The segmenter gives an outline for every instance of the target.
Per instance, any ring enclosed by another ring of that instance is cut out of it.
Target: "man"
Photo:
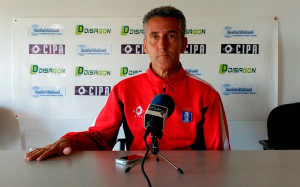
[[[184,52],[187,44],[187,38],[184,36],[186,27],[185,17],[182,12],[172,7],[159,7],[146,14],[143,20],[145,37],[144,40],[144,50],[149,56],[151,61],[149,68],[146,72],[124,80],[114,86],[103,109],[98,116],[93,127],[90,127],[88,131],[80,132],[72,132],[65,135],[58,141],[43,148],[38,148],[24,155],[26,160],[42,160],[52,155],[59,154],[69,155],[74,150],[111,150],[115,143],[119,128],[123,124],[126,140],[127,149],[132,150],[141,150],[145,149],[143,137],[145,131],[144,126],[144,113],[154,96],[158,94],[163,93],[170,95],[175,100],[175,108],[173,114],[167,121],[164,128],[164,136],[158,140],[159,144],[161,150],[179,149],[214,150],[230,150],[230,146],[228,138],[228,129],[225,114],[219,94],[208,84],[202,80],[186,72],[183,68],[179,60],[180,54]],[[149,136],[146,143],[151,144]]]

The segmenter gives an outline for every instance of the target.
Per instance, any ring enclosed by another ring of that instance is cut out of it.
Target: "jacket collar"
[[[181,62],[180,64],[180,68],[179,70],[172,78],[168,79],[163,79],[159,77],[153,72],[152,68],[152,64],[151,62],[147,71],[147,75],[149,79],[155,87],[159,87],[159,88],[163,85],[167,87],[170,87],[174,84],[179,80],[181,80],[185,78],[186,76],[186,72],[183,68]]]

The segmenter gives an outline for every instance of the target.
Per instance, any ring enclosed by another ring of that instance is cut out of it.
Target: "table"
[[[184,186],[186,187],[195,186],[216,187],[220,186],[225,187],[234,187],[247,186],[252,187],[269,186],[274,187],[281,186],[300,186],[300,151],[293,151],[159,151],[167,158],[184,171],[184,174],[180,174],[171,166],[163,160],[156,162],[155,157],[151,156],[145,164],[145,170],[149,177],[153,187],[159,186],[168,187]],[[147,186],[147,182],[142,174],[140,166],[135,167],[128,173],[124,172],[125,166],[115,164],[115,158],[130,154],[145,153],[140,151],[89,151],[75,152],[68,156],[64,156],[54,157],[47,160],[38,162],[34,161],[28,162],[23,159],[25,152],[11,151],[0,151],[0,187],[7,187],[79,187],[87,186],[92,187],[109,186]]]

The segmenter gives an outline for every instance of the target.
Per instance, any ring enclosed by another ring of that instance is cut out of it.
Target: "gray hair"
[[[150,19],[154,17],[173,17],[177,19],[181,30],[181,35],[182,39],[185,35],[186,25],[186,20],[184,14],[179,10],[174,7],[170,6],[160,6],[162,7],[155,8],[150,11],[145,15],[143,19],[143,24],[144,34],[146,37],[146,25],[149,20]]]

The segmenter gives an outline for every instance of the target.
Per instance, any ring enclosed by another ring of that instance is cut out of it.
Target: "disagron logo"
[[[96,75],[103,76],[107,76],[111,75],[111,71],[105,70],[87,70],[83,68],[85,67],[76,67],[75,74],[76,76],[87,75]]]
[[[82,25],[78,25],[77,24],[76,29],[75,31],[76,35],[81,35],[82,33],[89,34],[89,33],[94,34],[109,34],[111,33],[111,29],[107,28],[86,28]]]
[[[144,33],[143,29],[130,29],[129,26],[125,26],[127,25],[121,27],[121,35],[134,34],[143,34]]]
[[[246,67],[248,68],[234,67],[228,67],[228,65],[226,64],[221,64],[219,68],[219,72],[220,74],[231,73],[256,73],[256,68],[250,68]]]

